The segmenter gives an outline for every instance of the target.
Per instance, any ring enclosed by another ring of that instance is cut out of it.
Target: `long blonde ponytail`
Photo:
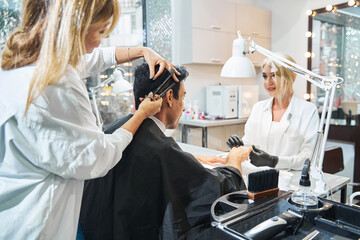
[[[47,13],[52,3],[52,0],[42,1],[24,0],[22,7],[22,17],[20,26],[16,29],[9,38],[2,53],[1,68],[4,70],[14,69],[34,63],[37,59],[39,55],[47,20]]]

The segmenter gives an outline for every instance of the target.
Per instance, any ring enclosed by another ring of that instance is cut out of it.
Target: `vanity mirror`
[[[334,118],[343,118],[351,116],[354,121],[358,120],[357,115],[360,114],[360,68],[359,64],[360,60],[360,1],[351,0],[348,2],[336,5],[329,5],[323,8],[306,11],[309,16],[308,21],[308,32],[305,34],[308,39],[308,51],[306,55],[308,59],[307,65],[308,69],[320,75],[343,77],[344,83],[337,86],[336,94],[334,104],[336,108],[333,115]],[[307,92],[312,100],[319,106],[322,102],[324,94],[319,88],[314,88],[308,83],[307,88]],[[353,106],[349,112],[348,101]]]

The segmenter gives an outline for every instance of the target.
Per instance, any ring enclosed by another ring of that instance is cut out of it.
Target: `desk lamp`
[[[133,88],[130,83],[123,78],[123,76],[122,72],[126,73],[125,72],[125,70],[120,68],[115,68],[114,72],[113,73],[109,78],[102,82],[98,85],[94,87],[90,87],[89,89],[92,95],[92,99],[96,118],[98,127],[102,129],[103,127],[103,123],[96,100],[96,96],[101,89],[112,82],[114,82],[114,83],[112,87],[112,92],[113,94],[117,94],[122,92],[131,91]]]
[[[311,159],[311,175],[316,181],[316,185],[314,192],[321,194],[326,193],[326,188],[322,170],[322,167],[325,149],[330,123],[331,116],[335,93],[336,85],[342,83],[343,79],[339,77],[323,76],[314,73],[290,61],[285,58],[274,53],[256,44],[250,36],[249,39],[249,49],[247,52],[244,44],[237,48],[243,54],[247,53],[251,54],[257,51],[278,64],[292,71],[302,78],[308,81],[314,85],[325,91],[325,97],[322,109],[321,118],[317,133],[317,139]],[[230,73],[235,72],[225,68],[227,61],[222,69],[221,76],[228,77],[244,77],[241,73],[237,75]],[[233,46],[235,46],[235,41],[242,42],[246,41],[241,36],[241,32],[238,32],[238,39],[235,40]],[[233,69],[241,66],[232,65]],[[234,54],[234,47],[233,49],[233,56]],[[325,128],[323,127],[325,122]]]

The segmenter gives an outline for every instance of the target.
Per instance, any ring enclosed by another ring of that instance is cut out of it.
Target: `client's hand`
[[[253,147],[253,151],[250,154],[250,163],[258,167],[263,166],[275,167],[279,160],[277,156],[273,156],[259,149],[254,146],[251,147]]]
[[[229,148],[232,149],[233,147],[237,147],[244,146],[244,144],[242,140],[238,135],[235,134],[230,136],[226,143]]]
[[[250,148],[246,150],[240,147],[235,147],[231,149],[227,157],[226,158],[226,166],[231,166],[237,168],[242,174],[241,163],[249,158],[249,155],[252,150],[252,148]]]
[[[220,157],[216,156],[194,156],[201,164],[205,164],[210,165],[216,167],[218,167],[219,166],[214,163],[225,164],[226,161],[225,158]]]

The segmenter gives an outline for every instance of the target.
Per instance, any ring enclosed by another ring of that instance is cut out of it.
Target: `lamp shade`
[[[246,45],[246,40],[242,38],[240,31],[239,33],[238,31],[238,39],[233,40],[232,56],[231,58],[227,60],[222,69],[221,74],[222,77],[246,78],[254,78],[256,75],[255,69],[253,65],[250,60],[246,57],[245,53]]]
[[[112,91],[115,94],[117,94],[122,92],[131,91],[133,88],[131,84],[123,78],[122,72],[120,70],[116,69],[115,68],[113,75],[115,79],[115,80]]]

